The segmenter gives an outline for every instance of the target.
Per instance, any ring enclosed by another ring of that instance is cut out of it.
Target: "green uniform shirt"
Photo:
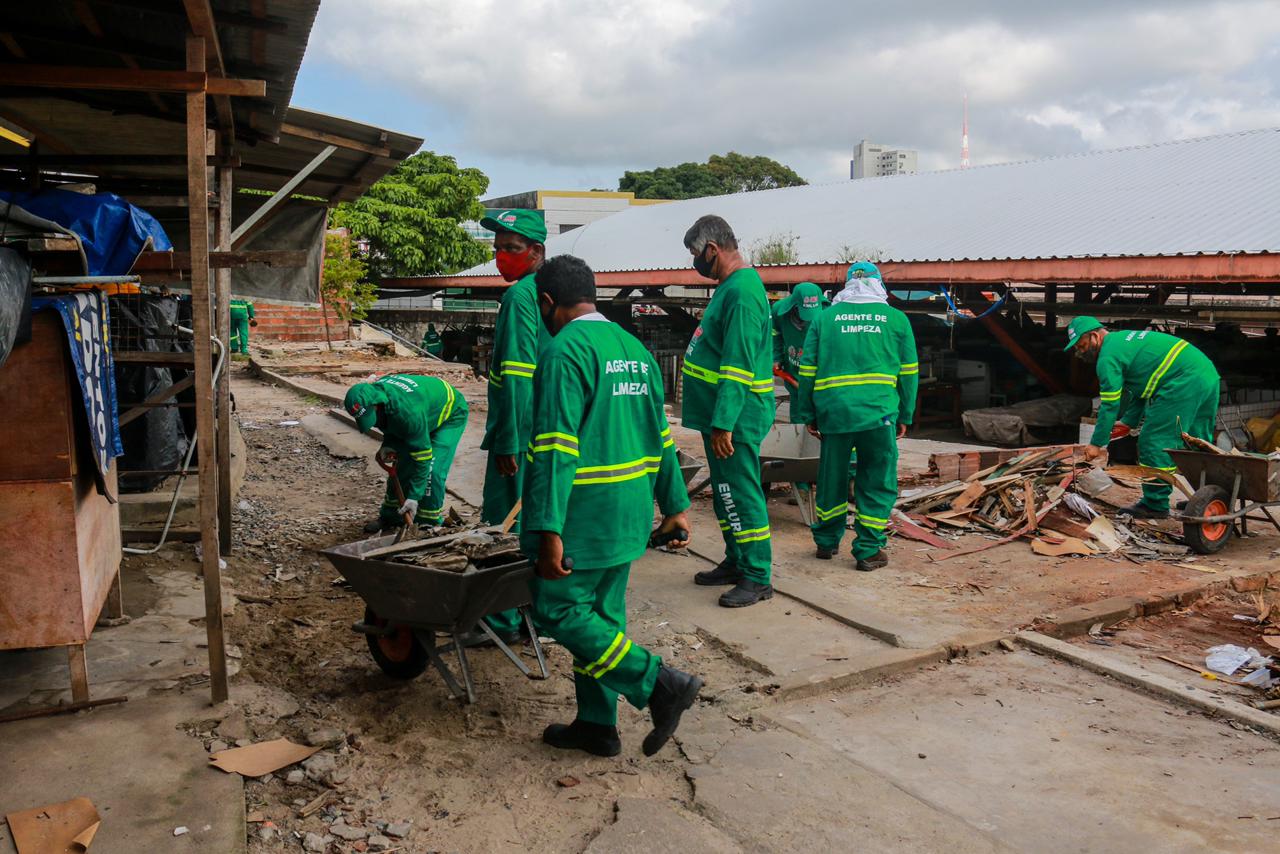
[[[244,319],[255,318],[255,313],[253,301],[242,299],[232,299],[229,303],[229,311],[231,319]]]
[[[820,431],[835,433],[859,432],[886,423],[911,424],[914,415],[919,369],[914,336],[906,314],[883,303],[834,302],[809,326],[799,368],[799,389],[792,403],[796,423],[817,424]]]
[[[1117,417],[1128,426],[1136,427],[1142,420],[1147,402],[1156,394],[1176,394],[1188,386],[1198,386],[1207,380],[1216,385],[1220,380],[1214,365],[1205,354],[1184,340],[1168,334],[1151,331],[1118,331],[1107,334],[1101,345],[1096,368],[1099,381],[1101,402],[1090,444],[1107,448]],[[1186,423],[1190,424],[1193,414],[1188,412]]]
[[[386,393],[388,399],[376,424],[384,432],[384,445],[400,453],[408,453],[416,463],[427,463],[433,458],[431,434],[442,426],[457,409],[466,409],[466,402],[462,394],[444,380],[435,377],[401,374],[392,374],[380,378],[373,383]],[[406,499],[421,501],[429,484],[431,465],[414,465],[409,481],[401,483]]]
[[[528,441],[533,405],[533,376],[538,363],[538,353],[550,340],[538,310],[534,275],[530,273],[512,285],[504,294],[496,322],[493,348],[490,361],[486,431],[480,447],[499,455],[515,455],[524,451]]]
[[[798,380],[798,368],[808,329],[807,325],[797,325],[797,315],[792,311],[794,304],[785,298],[774,303],[770,310],[772,329],[773,362]],[[823,304],[828,304],[824,297]]]
[[[535,409],[523,488],[522,543],[527,553],[536,554],[539,542],[538,532],[549,531],[561,535],[565,553],[581,569],[606,568],[629,563],[643,555],[652,529],[654,491],[664,516],[684,511],[689,503],[665,413],[661,372],[656,362],[640,342],[616,324],[597,314],[571,321],[547,344],[535,378]]]
[[[683,422],[686,427],[708,434],[715,429],[731,431],[745,442],[758,445],[773,423],[774,409],[770,312],[762,280],[753,268],[744,268],[733,273],[717,287],[687,348],[683,370]]]

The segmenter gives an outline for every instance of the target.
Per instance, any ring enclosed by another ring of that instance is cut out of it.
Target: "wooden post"
[[[231,521],[234,492],[231,482],[231,465],[230,434],[231,430],[230,379],[231,362],[228,355],[216,386],[219,542],[221,555],[231,555],[232,541]],[[217,246],[222,252],[230,249],[232,226],[233,191],[232,170],[229,166],[219,166],[218,171],[218,187],[219,207],[217,223]],[[229,316],[231,272],[230,268],[218,268],[215,273],[216,292],[215,309],[215,328],[224,348],[230,348],[230,323]]]
[[[114,578],[109,587],[107,597],[104,602],[103,611],[109,619],[118,619],[124,616],[121,576],[121,572],[117,571]]]
[[[1047,283],[1044,288],[1044,298],[1047,305],[1052,306],[1045,311],[1045,324],[1047,331],[1052,332],[1056,331],[1057,325],[1057,316],[1056,307],[1058,299],[1058,288],[1057,283]]]
[[[84,644],[74,644],[67,647],[71,687],[73,702],[82,703],[89,701],[90,695],[88,678],[86,652]]]
[[[227,700],[228,692],[223,630],[217,507],[216,443],[211,343],[209,239],[206,94],[203,90],[186,94],[186,128],[191,270],[190,275],[196,385],[195,391],[198,451],[198,508],[200,523],[209,667],[213,703]],[[203,71],[205,67],[205,41],[200,38],[188,38],[186,42],[187,70]]]

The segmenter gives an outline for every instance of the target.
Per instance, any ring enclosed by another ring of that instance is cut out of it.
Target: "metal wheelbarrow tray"
[[[1247,520],[1267,521],[1280,530],[1280,524],[1269,510],[1280,505],[1280,461],[1263,456],[1212,453],[1185,449],[1167,449],[1181,473],[1196,488],[1183,510],[1174,517],[1182,522],[1185,542],[1195,551],[1202,554],[1216,553],[1226,546],[1238,522],[1243,533],[1247,533]],[[1249,512],[1261,508],[1264,517],[1249,517]]]
[[[760,446],[761,478],[762,483],[791,482],[803,523],[811,527],[816,521],[816,491],[811,485],[817,483],[820,464],[821,441],[809,433],[805,425],[799,424],[775,423],[763,439]]]
[[[474,530],[438,537],[395,544],[393,534],[337,546],[322,552],[367,605],[363,620],[354,624],[352,630],[365,635],[371,654],[384,672],[395,678],[412,679],[434,665],[452,693],[474,704],[475,692],[462,635],[479,627],[516,667],[528,678],[548,678],[545,657],[528,609],[531,601],[528,583],[533,575],[532,565],[523,555],[506,553],[479,559],[462,572],[396,562],[389,558],[397,554],[445,544]],[[520,611],[529,634],[541,675],[536,676],[507,644],[496,635],[482,617],[512,608]],[[455,653],[462,682],[461,686],[441,656]],[[442,644],[437,634],[447,635]]]

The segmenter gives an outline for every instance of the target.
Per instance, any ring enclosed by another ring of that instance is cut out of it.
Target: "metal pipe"
[[[33,283],[39,285],[71,285],[82,284],[141,283],[141,277],[137,275],[104,276],[36,276],[31,279]]]
[[[421,355],[424,355],[437,361],[443,362],[444,360],[439,357],[412,343],[400,336],[384,328],[365,319],[361,319],[360,323],[364,324],[406,346],[416,351]]]

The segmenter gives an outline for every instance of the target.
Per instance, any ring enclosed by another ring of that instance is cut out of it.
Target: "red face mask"
[[[533,263],[530,254],[533,247],[529,246],[522,252],[513,252],[498,250],[495,253],[496,264],[501,275],[507,282],[514,282],[526,275]]]

